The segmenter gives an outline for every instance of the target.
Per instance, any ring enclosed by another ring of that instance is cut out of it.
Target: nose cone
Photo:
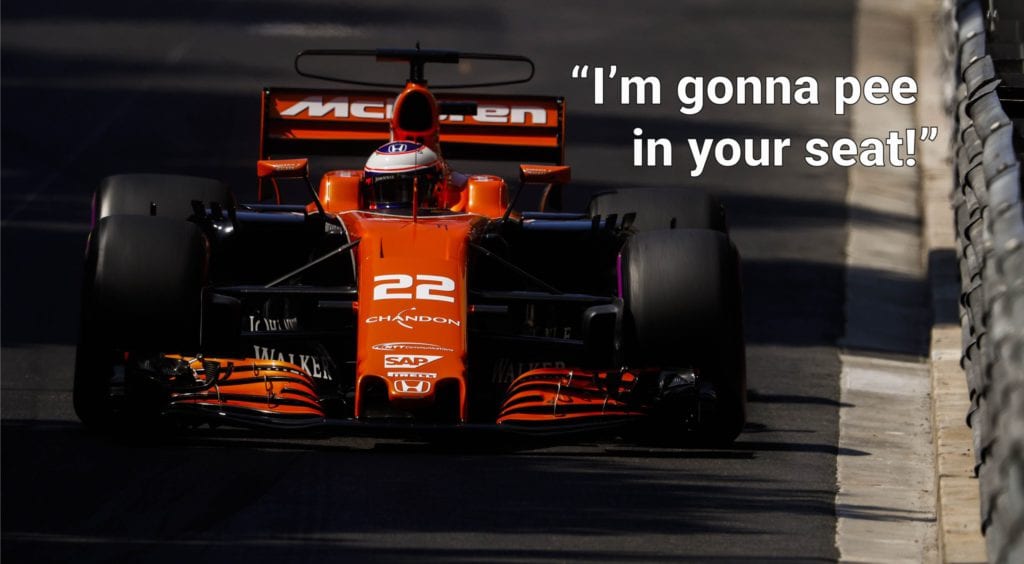
[[[356,375],[356,418],[369,418],[384,400],[392,410],[390,416],[402,416],[397,411],[415,412],[438,405],[439,395],[454,396],[452,420],[465,421],[468,412],[466,404],[466,254],[469,237],[479,219],[469,216],[422,218],[415,222],[409,218],[358,212],[345,219],[351,235],[362,238],[357,255],[359,299]]]

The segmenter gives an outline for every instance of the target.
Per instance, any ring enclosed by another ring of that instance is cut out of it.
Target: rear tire
[[[596,194],[591,200],[589,206],[590,217],[616,215],[621,219],[627,214],[636,213],[631,229],[639,232],[666,229],[708,229],[727,233],[727,229],[724,209],[717,199],[701,190],[693,188],[631,188]]]
[[[700,380],[711,384],[714,401],[701,401],[702,412],[696,424],[699,441],[714,444],[728,444],[740,433],[745,423],[746,409],[745,347],[743,337],[738,252],[726,236],[720,232],[703,229],[678,229],[641,232],[631,237],[623,249],[623,290],[626,307],[624,321],[625,341],[624,345],[627,364],[634,366],[695,369]],[[683,433],[683,414],[668,412],[656,417],[657,434],[663,439],[671,440]]]
[[[116,215],[102,218],[90,236],[83,279],[81,327],[76,357],[73,398],[75,411],[85,425],[96,428],[109,428],[123,416],[129,403],[112,393],[116,368],[125,362],[125,353],[132,351],[182,351],[197,350],[199,345],[202,290],[205,283],[208,254],[206,239],[194,223],[159,217]]]

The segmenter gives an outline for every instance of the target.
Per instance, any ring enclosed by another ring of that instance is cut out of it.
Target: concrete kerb
[[[913,350],[914,326],[928,328],[927,362],[887,360],[877,354],[844,354],[841,382],[843,402],[858,407],[840,410],[840,445],[860,445],[872,455],[859,461],[840,457],[837,468],[837,544],[843,561],[888,562],[900,561],[985,562],[987,558],[980,530],[978,483],[973,477],[972,435],[964,419],[969,404],[965,376],[960,367],[959,289],[957,278],[950,194],[954,185],[951,150],[952,122],[947,109],[953,97],[947,37],[950,0],[920,0],[898,4],[885,0],[860,0],[855,35],[855,72],[890,75],[911,73],[918,79],[918,103],[911,112],[852,112],[851,125],[855,136],[894,128],[937,126],[948,138],[919,146],[919,167],[881,176],[872,170],[851,170],[848,200],[852,207],[899,204],[898,212],[922,220],[922,233],[900,239],[878,226],[867,228],[851,213],[847,267],[869,266],[921,280],[921,291],[930,291],[931,302],[917,304],[910,295],[879,314],[877,295],[847,276],[847,331],[843,346],[848,350],[883,350],[902,344],[897,350]],[[876,331],[883,313],[890,332]],[[865,506],[885,515],[863,515]],[[877,316],[849,315],[862,309]],[[893,475],[906,477],[894,483]]]
[[[931,562],[938,561],[934,457],[931,419],[930,382],[926,336],[930,324],[926,264],[922,257],[922,234],[918,229],[907,230],[894,223],[864,221],[865,210],[884,212],[918,224],[922,218],[918,167],[850,167],[848,174],[848,222],[845,324],[840,382],[839,445],[867,453],[859,457],[837,457],[836,540],[841,562]],[[918,3],[896,3],[880,0],[860,0],[854,28],[853,74],[864,80],[871,76],[915,76],[915,20]],[[850,131],[852,138],[885,137],[889,131],[918,127],[918,119],[912,106],[855,104],[850,109]],[[900,287],[882,287],[863,276],[863,272],[884,272],[905,281]]]

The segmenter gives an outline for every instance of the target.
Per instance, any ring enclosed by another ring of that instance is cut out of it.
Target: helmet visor
[[[378,209],[412,208],[414,184],[418,191],[418,196],[422,206],[429,198],[438,179],[437,171],[431,169],[412,172],[398,173],[372,173],[367,178],[370,190],[370,197]]]

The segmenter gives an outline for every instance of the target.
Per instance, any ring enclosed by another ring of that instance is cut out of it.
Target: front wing
[[[321,406],[313,376],[298,365],[282,361],[252,358],[187,358],[166,354],[160,376],[171,390],[164,413],[185,422],[273,429],[307,429],[340,434],[432,434],[453,432],[502,432],[533,435],[572,434],[626,426],[648,416],[657,409],[657,402],[644,401],[643,388],[663,388],[666,374],[656,370],[609,372],[568,369],[539,369],[526,372],[514,379],[503,400],[496,420],[489,424],[441,424],[401,419],[331,419]]]

